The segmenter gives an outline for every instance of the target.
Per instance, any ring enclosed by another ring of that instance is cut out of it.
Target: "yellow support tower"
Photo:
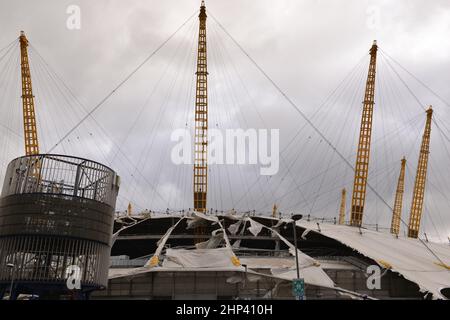
[[[132,205],[130,201],[127,208],[127,215],[131,217],[132,215]]]
[[[405,174],[406,160],[404,157],[401,161],[401,169],[398,181],[395,199],[394,203],[392,219],[391,226],[391,233],[398,236],[400,231],[400,225],[402,210],[404,187]]]
[[[346,201],[346,190],[345,187],[342,191],[340,208],[339,221],[340,226],[345,224],[345,219]]]
[[[427,173],[428,162],[430,146],[431,126],[433,110],[431,105],[427,111],[427,119],[422,141],[417,170],[414,187],[408,230],[408,237],[414,238],[418,238],[423,208],[425,190]]]
[[[28,41],[23,31],[21,31],[19,39],[20,43],[21,57],[21,66],[22,88],[23,116],[25,145],[25,155],[35,155],[39,154],[39,148],[37,130],[35,111],[30,69],[28,55]]]
[[[206,9],[204,1],[202,1],[200,10],[199,19],[200,23],[199,27],[198,50],[197,61],[196,84],[195,120],[195,132],[194,155],[194,180],[193,184],[194,200],[194,210],[200,212],[206,212],[207,208],[207,168],[208,126],[208,106],[207,83],[207,54],[206,31]]]
[[[356,161],[354,182],[351,207],[351,225],[356,226],[361,226],[362,222],[366,195],[366,190],[368,175],[370,152],[372,128],[374,101],[375,90],[376,68],[377,52],[378,48],[375,40],[370,51],[370,62],[368,76],[366,86],[361,123],[359,141]]]

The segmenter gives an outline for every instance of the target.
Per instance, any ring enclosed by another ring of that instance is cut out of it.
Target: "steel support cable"
[[[385,78],[386,88],[388,89],[387,92],[388,94],[389,92],[392,94],[393,98],[390,102],[391,102],[397,106],[398,110],[403,110],[399,101],[398,95],[395,95],[395,90],[393,86],[386,85],[389,83]],[[403,139],[401,139],[399,140],[403,150],[405,149],[405,146],[403,144]],[[400,112],[400,116],[402,117],[404,122],[406,122],[405,120],[404,113],[402,112]],[[385,57],[382,55],[380,55],[381,61],[385,61]],[[395,123],[394,123],[397,130],[399,129],[399,128],[396,121]],[[384,77],[390,76],[390,74],[391,73],[387,72],[387,76]],[[391,107],[392,111],[396,109]],[[386,72],[390,70],[386,68]],[[391,105],[389,104],[388,104],[389,106]]]
[[[34,91],[36,98],[36,103],[46,107],[42,108],[37,108],[41,111],[36,113],[40,138],[39,141],[45,149],[47,135],[44,135],[48,132],[52,132],[51,136],[56,132],[56,139],[60,139],[61,135],[59,128],[57,125],[58,123],[64,127],[66,119],[72,115],[66,111],[62,112],[63,117],[56,113],[66,105],[60,102],[54,90],[54,86],[59,93],[59,86],[54,82],[53,78],[43,62],[38,59],[32,59],[35,52],[30,46],[30,69],[32,69],[32,75],[34,79],[33,83],[35,86]],[[66,149],[64,145],[60,145],[65,155]],[[49,116],[49,120],[45,119],[47,114]],[[47,127],[50,130],[44,131]],[[57,107],[52,110],[52,106]],[[55,119],[60,119],[59,122]],[[60,96],[64,99],[63,95]]]
[[[231,200],[232,208],[236,208],[237,204],[234,199],[233,192],[232,183],[231,185],[230,171],[225,169],[226,176]],[[223,119],[227,119],[227,121],[231,122],[231,118],[229,114],[225,111],[223,111],[224,110],[228,110],[225,108],[218,108],[218,110],[222,110]],[[209,51],[211,55],[211,60],[218,59],[217,57],[218,55],[214,49],[212,49]],[[215,96],[215,92],[210,90],[211,105],[214,105],[214,102],[216,98]],[[217,104],[218,106],[221,102],[223,105],[224,101],[218,99]],[[214,48],[214,46],[211,47]]]
[[[320,111],[324,108],[339,89],[345,84],[345,88],[351,81],[351,76],[355,74],[359,74],[356,71],[362,66],[364,61],[365,61],[366,56],[364,56],[360,61],[343,79],[338,85],[328,96],[323,103],[321,103],[311,116],[311,119],[314,119]],[[281,152],[282,153],[287,149],[288,149],[293,142],[300,134],[302,130],[307,124],[305,123],[292,139],[290,141],[287,145]],[[348,82],[346,81],[349,77],[350,78]],[[332,101],[337,101],[337,98],[336,99]]]
[[[391,68],[397,76],[417,102],[420,107],[425,111],[426,109],[424,105],[420,100],[414,93],[404,80],[393,66],[388,62]],[[418,80],[421,84],[425,86],[426,89],[430,90],[430,92],[441,100],[444,104],[449,105],[445,100],[438,95],[431,89]],[[436,117],[433,117],[432,121],[436,126],[439,130],[443,131],[436,119]],[[450,141],[450,137],[446,134],[443,132],[443,134],[445,138],[449,143]],[[409,73],[410,72],[405,69],[405,71]],[[450,131],[447,127],[446,129],[450,132]],[[384,54],[389,57],[385,52]],[[411,75],[417,80],[412,74]],[[396,61],[392,59],[394,62]]]
[[[353,126],[354,130],[353,135],[347,135],[347,141],[342,141],[342,147],[343,149],[347,143],[349,149],[352,150],[354,146],[354,137],[356,137],[359,126],[358,117],[350,117],[350,112],[356,112],[349,107],[348,111],[344,124],[340,127],[352,128]],[[365,77],[367,76],[366,72],[366,68],[361,62],[361,67],[357,70],[362,70],[364,67],[364,72],[358,71],[359,78],[355,76],[356,84],[352,90],[353,94],[353,98],[348,101],[349,106],[359,105],[359,101],[357,104],[356,102],[361,93],[364,91]],[[345,185],[350,184],[352,181],[347,182],[348,169],[349,168],[345,167],[342,174],[341,170],[335,170],[333,185],[340,184],[340,188],[342,188],[342,182],[345,181]],[[341,204],[340,203],[340,198],[339,196],[337,203]],[[366,56],[362,59],[362,63],[365,60]],[[358,112],[360,109],[358,107]],[[341,133],[344,131],[342,129]]]
[[[364,76],[362,72],[362,66],[365,59],[364,56],[358,64],[358,68],[353,68],[354,73],[353,76],[349,77],[349,81],[343,87],[341,92],[331,101],[331,97],[327,98],[326,101],[330,101],[330,105],[335,105],[340,98],[346,96],[345,92],[349,91],[351,90],[346,90],[353,85],[355,81],[355,85],[361,82],[355,80],[361,80]],[[304,183],[300,184],[298,187],[304,186],[325,174],[329,171],[324,169],[320,174],[316,175]],[[292,191],[288,192],[281,197],[278,201],[280,201],[291,194],[297,190],[293,189]],[[311,207],[308,201],[302,201],[295,203],[298,205],[302,203],[307,202],[307,206],[309,207],[309,211],[311,212]],[[312,166],[310,162],[306,171],[309,171],[309,167]],[[352,103],[347,103],[347,105],[353,105],[354,100],[353,101]],[[340,164],[336,164],[332,166],[334,168]],[[297,160],[292,163],[292,167],[293,166]],[[354,98],[355,100],[356,96],[354,93]],[[325,102],[322,106],[326,106]],[[298,152],[298,156],[302,153]],[[338,90],[334,90],[333,95],[334,93]],[[306,122],[304,126],[308,125]],[[294,207],[288,207],[290,209]],[[348,112],[350,112],[350,108]]]
[[[382,53],[390,59],[396,64],[413,78],[420,84],[436,97],[447,106],[450,107],[450,103],[448,102],[426,84],[417,77],[414,74],[404,67],[384,50],[380,49]]]
[[[235,79],[231,75],[229,71],[230,68],[226,68],[226,62],[225,53],[226,53],[232,66],[233,66],[231,57],[229,53],[226,48],[221,41],[219,34],[213,27],[212,29],[214,33],[215,30],[218,40],[216,45],[212,47],[217,50],[217,54],[218,62],[224,67],[221,68],[223,77],[230,91],[231,95],[230,95],[232,102],[235,106],[239,107],[239,100],[238,95],[231,79]],[[244,123],[245,127],[249,128],[249,123],[246,117],[244,112],[238,112],[237,114],[240,116]],[[243,179],[248,193],[250,192],[250,187],[248,183],[247,179]],[[258,176],[258,170],[255,165],[253,168],[253,173]],[[250,203],[255,203],[253,199],[250,194]],[[240,75],[234,67],[234,69],[239,79]],[[259,185],[262,195],[264,191],[259,183]],[[240,174],[242,178],[242,173],[239,167]],[[252,208],[248,205],[248,211]],[[270,187],[269,190],[273,193]]]
[[[59,80],[59,76],[51,69],[49,65],[42,57],[38,55],[42,63],[42,67],[52,82],[54,84],[47,87],[52,88],[54,86],[59,94],[60,98],[63,98],[64,103],[57,102],[55,106],[59,106],[55,110],[62,113],[62,117],[56,116],[57,119],[61,118],[65,120],[66,118],[70,117],[71,122],[76,123],[80,116],[76,113],[77,109],[74,105],[77,103],[76,99],[73,99],[73,95],[70,90],[67,89],[63,81]],[[107,155],[103,149],[98,144],[97,148],[91,144],[88,145],[93,149],[93,154],[100,153],[106,164],[107,162]],[[89,129],[86,122],[82,124],[91,137],[93,137],[93,134]],[[71,145],[76,148],[77,143],[68,139],[67,138],[67,142]],[[53,93],[53,90],[50,90],[56,102],[58,95]],[[35,53],[38,54],[33,47],[29,47],[31,48],[31,53]],[[52,110],[50,113],[50,117],[54,119]],[[64,127],[70,127],[70,125],[60,124]],[[64,152],[65,149],[64,144],[61,144]],[[80,141],[80,135],[75,138]],[[58,137],[59,139],[61,136],[58,131]],[[67,92],[64,92],[63,88],[66,88]],[[55,125],[56,131],[59,128]]]
[[[8,49],[11,45],[15,44],[18,45],[19,41],[18,42],[19,38],[18,36],[17,38],[16,38],[4,47],[1,50],[0,48],[0,53],[5,50],[10,50]]]
[[[353,166],[334,146],[329,139],[325,137],[322,133],[308,117],[304,113],[286,94],[268,75],[259,65],[235,39],[211,13],[210,14],[211,16],[221,28],[247,57],[254,65],[266,78],[279,92],[286,100],[299,114],[316,132],[338,155],[352,170],[355,170]],[[393,210],[392,208],[380,194],[368,183],[367,185],[372,192],[391,210]],[[444,265],[444,263],[432,250],[422,239],[418,238],[419,240],[430,252],[438,261]],[[403,220],[402,222],[407,225]]]
[[[387,83],[386,76],[383,71],[385,70],[379,70],[377,79],[376,79],[378,91],[377,92],[377,96],[379,103],[379,105],[384,107],[379,108],[379,117],[381,120],[381,127],[382,137],[387,136],[386,135],[386,129],[385,125],[386,113],[385,109],[392,108],[390,98],[388,92],[383,91],[388,88]],[[392,163],[387,159],[388,154],[394,155],[388,152],[387,138],[382,138],[380,145],[381,152],[379,152],[379,157],[373,157],[372,164],[373,162],[372,168],[378,166],[380,160],[385,163]],[[380,211],[383,215],[387,212],[383,210],[378,210],[378,202],[375,202],[375,208],[374,212],[375,218],[371,215],[366,215],[373,221],[378,225],[380,218]],[[375,187],[380,191],[379,184],[379,175],[375,175]],[[383,69],[382,59],[381,58],[378,67],[379,69]],[[377,119],[376,114],[374,117],[374,123]],[[377,150],[373,144],[373,151]],[[387,178],[384,178],[383,181],[387,181]],[[391,169],[396,168],[394,165]],[[373,156],[377,153],[373,152]],[[386,195],[386,191],[382,193]],[[372,178],[374,176],[371,174]],[[390,176],[387,174],[388,178]]]
[[[64,93],[62,89],[59,85],[59,81],[63,87],[67,90],[67,92],[74,101],[76,103],[87,113],[87,109],[84,105],[76,96],[71,89],[62,78],[59,74],[54,71],[53,69],[39,53],[36,48],[34,48],[30,43],[30,47],[37,56],[42,62],[45,67],[49,76],[53,81],[58,90],[63,97],[70,106],[71,104],[68,98]],[[105,129],[98,123],[93,115],[91,115],[91,119],[94,121],[101,133],[108,137]],[[70,139],[67,139],[68,143],[73,146],[75,145]],[[114,145],[119,146],[116,142],[111,139],[110,140]],[[99,149],[104,156],[105,159],[106,157],[103,150]],[[129,163],[133,165],[129,159],[128,158]]]
[[[72,101],[70,92],[64,92],[63,88],[64,86],[63,81],[59,81],[57,76],[43,58],[40,55],[41,64],[37,65],[43,69],[51,81],[45,88],[50,88],[49,91],[55,102],[55,106],[58,106],[54,110],[50,110],[49,114],[54,123],[56,131],[58,135],[58,139],[62,136],[59,131],[54,116],[56,116],[56,119],[69,120],[69,124],[62,123],[59,125],[63,128],[71,126],[71,123],[76,123],[81,115],[76,114],[77,108],[75,107],[76,99]],[[103,160],[101,160],[107,162],[107,155],[100,145],[95,145],[91,143],[88,143],[91,154],[100,154]],[[69,139],[66,140],[72,148],[77,149],[78,141],[81,141],[85,138],[79,133],[75,138],[77,141],[73,141]],[[93,133],[89,129],[85,121],[83,125],[86,132],[88,132],[90,137],[93,137]],[[37,53],[33,47],[30,47],[31,50],[31,54]],[[60,144],[64,152],[66,148],[64,144]],[[54,92],[53,88],[55,88],[57,92]],[[44,83],[43,81],[39,81],[39,83]]]
[[[323,170],[300,185],[301,186],[306,185],[317,179],[321,176],[327,172],[327,170]],[[409,120],[402,130],[406,129],[407,127],[406,125],[417,121],[421,118],[421,114]],[[339,163],[335,163],[334,165],[330,167],[330,170],[335,168],[339,166],[341,164]],[[280,199],[282,199],[292,193],[296,191],[294,189],[286,194]],[[419,141],[420,136],[420,132],[417,136],[416,140]],[[352,154],[351,154],[347,156],[347,160],[348,159],[352,158]],[[380,139],[380,138],[376,140],[374,142],[375,145]],[[411,150],[410,152],[406,153],[407,156],[413,151]],[[396,131],[394,131],[389,134],[393,134],[397,132]],[[296,203],[301,205],[301,202]],[[291,208],[293,207],[288,207]]]
[[[198,12],[195,12],[187,19],[164,41],[149,55],[136,67],[109,93],[96,105],[70,130],[52,147],[45,153],[49,153],[53,150],[63,141],[69,136],[87,119],[96,111],[113,95],[131,78],[149,61],[179,32]],[[164,198],[156,191],[159,197],[165,202]],[[121,152],[125,157],[127,157],[125,153]],[[150,184],[155,191],[157,189]],[[98,124],[94,118],[94,121]]]
[[[63,138],[59,141],[51,148],[46,152],[49,153],[55,148],[74,131],[88,118],[96,111],[113,95],[131,78],[150,60],[183,28],[197,13],[196,11],[182,24],[164,41],[149,55],[136,67],[109,93],[96,105],[71,129],[65,134]]]
[[[329,105],[331,106],[336,105],[339,98],[343,97],[348,88],[352,86],[353,81],[357,79],[357,78],[360,73],[359,71],[363,64],[365,57],[363,57],[360,61],[344,79],[332,93],[325,100],[311,117],[311,119],[315,117],[325,106]],[[287,170],[285,174],[280,181],[278,185],[277,190],[281,185],[281,184],[288,174],[291,174],[291,170],[300,158],[300,155],[302,155],[302,151],[298,151],[296,157]],[[309,208],[310,213],[314,206],[314,201],[312,205],[305,199],[304,200]],[[281,201],[287,195],[284,195],[279,198],[278,197],[277,201]],[[309,125],[306,122],[301,128],[305,128]],[[296,184],[297,188],[305,184],[298,185],[293,178],[294,183]],[[342,91],[338,92],[338,90],[342,85]],[[309,166],[313,165],[310,161]],[[335,96],[334,95],[335,93],[340,93]],[[348,114],[351,110],[349,107]],[[302,146],[299,150],[303,150]],[[323,173],[327,173],[326,169]],[[348,77],[348,83],[346,81]],[[351,103],[347,105],[352,105]],[[291,192],[287,193],[290,194]]]
[[[168,109],[169,102],[171,98],[175,88],[180,78],[182,72],[177,72],[176,76],[173,78],[165,95],[162,104],[163,113],[161,115],[161,121]],[[166,144],[163,152],[159,152],[159,162],[158,160],[159,165],[157,168],[157,178],[156,180],[158,183],[161,178],[163,170],[162,171],[164,161],[162,161],[163,155],[168,154],[169,144]],[[174,129],[175,118],[172,116],[169,125],[172,130]],[[150,148],[147,153],[146,158],[144,161],[144,164],[148,162],[148,158],[150,154]],[[163,203],[169,203],[171,195],[169,195],[167,200]],[[160,121],[157,127],[157,131],[159,131],[160,125],[163,123]],[[154,196],[153,194],[152,199],[153,203]],[[180,48],[181,46],[177,47]],[[186,69],[186,63],[185,66]]]
[[[386,58],[386,61],[389,66],[391,70],[397,77],[405,87],[410,94],[416,101],[421,108],[423,110],[427,110],[426,109],[417,96],[408,85],[404,79],[402,78],[398,72]],[[433,122],[436,126],[438,130],[438,131],[441,135],[443,137],[449,142],[450,142],[450,140],[440,127],[436,119],[434,118],[433,117]],[[430,165],[430,174],[434,173]],[[442,221],[442,218],[439,211],[438,210],[439,217]],[[420,135],[420,130],[418,129],[417,129],[419,133]],[[387,58],[386,54],[384,54]]]
[[[349,97],[347,97],[348,101],[345,101],[347,105],[351,106],[355,105],[358,93],[358,90],[356,90],[358,83],[356,83],[353,88],[348,88],[350,89],[354,89],[349,91],[354,93]],[[339,144],[343,134],[346,127],[347,122],[350,117],[351,108],[348,108],[347,114],[346,115],[344,124],[341,128],[339,132],[335,143]],[[312,208],[310,212],[311,213],[315,206],[318,198],[319,192],[321,191],[324,181],[325,183],[326,174],[323,174],[321,179],[318,189],[317,187],[316,195],[313,202]],[[334,158],[332,154],[328,162],[328,163],[326,171],[328,171],[331,165]]]
[[[70,100],[72,98],[75,104],[77,104],[87,113],[87,109],[84,105],[76,96],[71,89],[62,78],[50,65],[43,57],[35,47],[30,43],[30,52],[35,53],[37,58],[41,60],[43,67],[51,80],[52,80],[54,85],[57,89],[62,98],[65,100],[66,104],[74,109],[74,111],[77,110]],[[91,115],[91,118],[95,123],[100,131],[104,130],[96,121],[93,115]],[[106,162],[107,158],[104,152],[99,147],[98,149],[102,154]],[[69,139],[66,140],[73,146],[75,144]],[[63,88],[67,91],[68,95],[65,94]],[[75,113],[75,117],[81,116]],[[109,137],[108,136],[105,131],[105,137]],[[74,122],[78,121],[74,117]],[[68,114],[64,113],[65,117]],[[62,89],[60,85],[62,85]]]
[[[387,64],[388,65],[389,65],[392,71],[396,74],[399,79],[416,101],[420,107],[424,110],[426,109],[419,99],[414,93],[405,81],[400,75],[397,71],[388,60],[386,60]],[[445,264],[426,244],[422,239],[418,238],[425,247],[438,259],[441,264],[445,265]],[[433,121],[438,128],[441,133],[445,136],[439,126],[437,122],[433,119]],[[401,219],[402,224],[408,228],[408,224],[401,218],[400,221]],[[389,57],[382,49],[381,52],[385,55]]]
[[[256,112],[263,125],[267,128],[267,126],[259,111],[255,106],[254,101],[251,96],[249,91],[243,80],[241,75],[238,71],[234,62],[231,58],[231,55],[227,49],[221,38],[217,29],[216,28],[216,24],[211,24],[213,32],[215,32],[218,39],[219,46],[217,47],[222,47],[227,56],[240,83],[250,101],[250,104]],[[237,201],[236,205],[238,205],[244,197],[251,191],[257,183],[259,187],[261,192],[262,197],[265,199],[265,194],[263,188],[259,182],[262,176],[257,174],[255,171],[257,178],[254,183],[249,186],[247,190],[241,198]],[[268,188],[271,193],[273,198],[275,198],[273,191],[269,184],[269,188]],[[270,178],[266,177],[266,181],[269,182]]]
[[[383,168],[377,171],[372,173],[372,177],[377,177],[387,172],[394,171],[396,167],[392,167],[390,163],[389,165],[387,165]],[[330,193],[334,190],[339,190],[342,188],[341,186],[331,185],[331,187],[325,191],[317,195],[320,199],[323,195]],[[288,208],[288,209],[292,209],[301,204],[302,204],[301,200],[300,202],[298,202],[294,205]],[[322,173],[313,178],[316,179],[326,172],[326,170],[325,169]],[[333,165],[334,168],[337,165]],[[304,184],[311,182],[309,181]],[[340,200],[340,195],[339,198]]]
[[[216,19],[211,13],[211,17],[220,25],[222,29],[232,40],[247,57],[255,66],[266,78],[294,109],[313,129],[326,143],[333,151],[337,153],[340,158],[353,170],[355,170],[353,166],[337,149],[331,142],[317,127],[306,115],[287,95],[268,75],[234,38],[228,32]],[[368,186],[383,202],[387,207],[391,209],[389,205],[377,192],[377,191],[368,184]]]
[[[194,118],[191,106],[194,100],[196,88],[196,81],[195,77],[196,67],[195,59],[192,59],[193,63],[190,63],[191,68],[189,74],[191,75],[190,80],[190,84],[187,89],[186,94],[186,99],[191,103],[186,103],[186,106],[183,118],[185,125],[185,130],[192,134],[192,128],[187,123],[194,123]],[[182,187],[181,189],[184,196],[180,198],[180,206],[183,206],[187,199],[185,195],[192,194],[193,191],[189,188],[192,186],[192,172],[189,170],[185,170],[182,181]],[[198,44],[198,32],[192,32],[190,52],[195,56],[195,45]],[[189,204],[193,200],[189,196]]]
[[[5,81],[6,82],[0,81],[1,84],[6,83],[5,88],[5,92],[7,91],[6,88],[8,87],[8,83],[9,83],[6,79],[10,78],[9,77],[9,71],[10,73],[12,69],[11,67],[13,63],[12,60],[9,62],[7,62],[2,70],[0,70],[0,75],[5,75]],[[9,132],[13,134],[17,137],[23,139],[23,134],[17,132],[8,126],[2,123],[0,123],[0,126]],[[1,60],[3,58],[0,58],[0,62]],[[12,57],[11,55],[10,59]],[[5,96],[4,94],[3,97]]]
[[[434,227],[435,225],[433,219],[431,216],[425,215],[431,222],[433,225]],[[402,82],[411,94],[413,94],[411,89],[410,91],[407,85],[403,80]],[[430,164],[429,168],[431,176],[433,174],[433,170],[430,162]],[[438,214],[439,219],[442,221],[442,218],[439,210],[436,210]],[[425,204],[425,212],[430,212],[428,209],[428,205]],[[437,234],[439,238],[441,238],[439,232],[438,233],[436,228],[435,227],[436,234]],[[437,131],[442,135],[441,129]],[[398,73],[396,73],[397,77],[401,78]],[[430,179],[427,179],[428,184],[429,183],[431,182]],[[396,71],[390,64],[391,69],[395,70],[394,71],[394,72]],[[417,131],[419,131],[419,135],[420,135],[420,131],[418,128]],[[417,99],[419,98],[415,97],[416,100],[419,100]],[[436,205],[434,201],[433,203],[435,205]],[[385,57],[384,57],[385,59],[387,58]],[[432,196],[432,194],[429,195]]]
[[[435,177],[436,183],[437,184],[433,183],[432,179],[427,179],[427,183],[431,186],[435,188],[436,191],[442,195],[447,200],[447,204],[450,204],[448,197],[440,190],[446,190],[442,186],[437,178],[442,176],[438,169],[438,174],[436,175],[434,170],[433,163],[429,163],[430,170],[430,176]],[[431,201],[433,205],[434,205],[436,209],[437,215],[442,225],[448,225],[448,222],[447,222],[442,218],[441,211],[438,206],[437,201],[434,201],[433,196],[433,192],[431,195]],[[444,140],[444,137],[441,130],[437,130],[437,131],[440,135],[441,140],[445,150],[450,160],[450,156],[448,148]],[[433,217],[431,216],[430,215],[430,219],[434,225]],[[440,234],[441,233],[437,232],[439,237],[441,238]]]
[[[189,50],[189,54],[187,56],[187,60],[185,64],[189,75],[185,81],[187,84],[185,88],[184,97],[185,104],[183,104],[185,107],[183,111],[183,116],[184,126],[185,130],[189,130],[187,125],[188,121],[187,119],[188,115],[192,109],[191,106],[194,100],[192,97],[194,85],[195,71],[196,63],[189,63],[195,60],[193,59],[195,50],[194,51],[197,36],[197,32],[190,31],[188,34],[191,34]],[[187,177],[187,173],[191,173],[191,170],[182,170],[183,166],[178,167],[179,172],[176,185],[179,186],[180,193],[181,195],[176,198],[176,204],[180,208],[187,207],[185,206],[186,200],[185,195],[190,194],[186,188],[187,183],[191,176]],[[194,22],[192,26],[192,31],[194,28],[197,24]]]
[[[346,78],[352,75],[356,68],[357,69],[361,66],[365,59],[365,55],[360,61],[348,75],[344,79],[341,83],[342,84],[345,82]],[[329,97],[330,99],[333,95],[335,91],[336,92],[339,87],[338,85],[338,88],[335,89]],[[260,177],[252,184],[252,187],[257,184]],[[326,105],[327,100],[321,105],[320,109],[324,106]],[[315,114],[313,115],[315,115],[321,110],[316,110]],[[218,20],[215,20],[218,25],[223,29],[217,21]],[[299,135],[301,131],[300,129],[297,133],[297,135]],[[296,138],[292,139],[290,143],[292,143],[295,139]],[[239,203],[243,198],[244,196],[240,198]],[[306,124],[305,125],[306,127]],[[284,158],[283,159],[284,161]]]
[[[177,92],[173,97],[175,101],[182,101],[183,95],[185,100],[184,103],[174,104],[179,107],[174,112],[175,114],[179,112],[178,109],[184,113],[192,101],[187,101],[186,97],[183,93],[183,90],[181,90],[186,83],[187,75],[193,73],[188,73],[190,64],[192,51],[195,41],[191,41],[186,43],[186,48],[182,48],[181,52],[187,52],[183,54],[181,54],[181,59],[180,57],[182,68],[179,68],[177,75],[174,82],[174,89],[176,84],[180,86],[180,90],[171,90]],[[183,173],[183,165],[177,165],[173,173],[174,173],[173,177],[176,182],[175,186],[179,189],[180,179]],[[170,207],[170,203],[176,202],[177,194],[175,188],[171,188],[169,198],[167,202],[167,207]],[[186,34],[195,34],[194,29],[196,25],[194,21]],[[171,123],[172,130],[176,126],[175,117],[173,117]],[[169,144],[167,144],[165,152],[169,153]],[[162,173],[162,163],[161,161],[160,168],[157,172]],[[172,99],[172,93],[167,97]],[[175,201],[172,202],[174,196],[175,197]],[[181,48],[181,44],[177,49]],[[190,48],[191,50],[187,50]]]
[[[220,52],[221,48],[218,44],[211,47],[215,49],[210,51],[215,54],[218,64],[222,66],[222,68],[218,68],[218,73],[220,73],[225,84],[230,94],[224,94],[228,98],[228,102],[230,106],[235,106],[236,109],[239,109],[239,105],[237,96],[230,80],[231,77],[228,72],[228,68],[226,68],[225,61],[221,51]],[[249,191],[249,187],[247,179],[244,178],[241,167],[237,166],[238,171],[241,182],[247,191]],[[240,111],[236,114],[238,115],[237,119],[241,127],[248,127],[248,122]],[[251,210],[251,206],[250,204],[252,201],[249,202],[247,198],[247,210]],[[232,118],[233,117],[229,116],[230,123],[232,122]],[[224,110],[229,110],[224,105]],[[242,125],[244,122],[244,126]]]
[[[429,220],[431,222],[431,226],[433,227],[436,234],[439,238],[441,240],[442,240],[441,236],[437,229],[435,224],[432,218],[429,214],[425,214],[431,212],[429,209],[429,207],[425,202],[424,204],[424,208],[422,218],[425,219]],[[413,171],[410,167],[408,163],[407,163],[406,167],[408,175],[409,175],[414,178],[415,170]],[[426,225],[426,220],[424,220],[423,227],[425,228],[427,224]],[[426,229],[425,231],[424,229],[424,233],[426,233]],[[427,181],[428,184],[431,182]]]
[[[322,133],[315,125],[284,92],[268,75],[245,50],[228,32],[216,18],[211,14],[212,17],[218,24],[222,29],[231,39],[255,66],[266,78],[279,92],[286,100],[316,132],[339,156],[353,171],[354,167],[350,163],[334,146],[329,139],[325,137]],[[368,185],[371,190],[390,208],[390,207],[378,193],[372,187]]]
[[[211,90],[210,93],[211,101],[217,100],[217,105],[221,104],[223,106],[218,110],[225,110],[223,114],[226,117],[227,123],[232,123],[232,116],[229,110],[231,108],[226,108],[226,105],[234,106],[238,105],[232,100],[232,94],[226,94],[223,99],[217,99],[215,90]],[[211,61],[217,61],[217,65],[225,64],[220,58],[217,46],[211,46],[210,55],[211,53]],[[225,74],[221,68],[217,68],[216,74],[218,78],[221,77],[223,78],[226,85],[226,89],[231,91],[230,86],[225,75]],[[238,166],[236,170],[241,182],[241,186],[249,192],[249,188],[247,185],[245,180],[242,175],[242,169]],[[225,171],[228,173],[229,185],[231,187],[231,182],[229,169]],[[250,209],[250,204],[246,198],[247,211]],[[239,118],[236,120],[240,123],[243,121]],[[234,203],[233,200],[233,207],[239,203]],[[230,190],[232,196],[232,189]],[[215,41],[211,39],[214,42]]]
[[[171,94],[179,76],[181,74],[178,72],[175,77],[170,83],[171,88],[165,93],[165,97],[163,101],[159,106],[155,120],[149,132],[151,139],[147,139],[145,145],[141,150],[139,154],[136,168],[141,166],[145,167],[149,160],[157,134],[161,125],[163,121],[164,116],[167,111],[167,107]],[[161,76],[160,80],[158,82],[158,86],[159,83],[165,75],[178,56],[183,42],[180,42],[176,47],[167,64],[166,69]],[[130,189],[132,189],[132,193],[134,193],[137,187],[139,181],[135,178],[136,170],[132,174],[132,180],[133,186],[130,186]],[[147,169],[152,170],[156,169],[158,173],[158,179],[155,181],[158,181],[161,173],[160,169],[158,171],[156,161],[154,165]],[[160,161],[159,162],[161,168],[161,159],[164,153],[160,151],[159,156]],[[188,33],[194,26],[194,22],[189,28]],[[164,202],[170,201],[169,197]],[[153,91],[156,92],[156,87]],[[152,199],[155,198],[153,194]],[[166,145],[166,151],[168,146]]]
[[[0,72],[0,75],[4,76],[4,81],[0,82],[4,88],[2,96],[3,97],[2,101],[9,100],[10,96],[7,92],[12,92],[18,95],[18,79],[16,76],[19,69],[19,55],[14,53],[13,48],[18,48],[18,44],[17,46],[11,46],[2,58],[7,57],[3,67]],[[1,125],[7,132],[4,139],[1,139],[1,147],[2,153],[1,158],[0,179],[3,178],[3,173],[7,164],[9,163],[9,159],[7,159],[7,154],[9,154],[12,137],[12,135],[8,135],[8,133],[12,134],[23,139],[23,136],[21,136],[10,127],[2,124]],[[6,117],[2,117],[2,119],[6,119],[6,123],[11,124],[13,123],[15,114],[14,112],[15,108],[10,107],[11,103],[5,103],[6,108]]]
[[[0,51],[6,50],[4,54],[1,56],[0,57],[0,62],[11,53],[14,49],[18,49],[19,45],[17,39],[13,42],[11,43],[7,46],[1,50]],[[13,43],[17,41],[17,43]]]
[[[3,97],[11,98],[8,92],[14,92],[14,98],[16,97],[15,94],[19,95],[18,84],[18,78],[16,77],[17,71],[20,67],[19,60],[19,54],[15,55],[11,54],[5,62],[4,68],[0,72],[0,74],[5,75],[4,90]],[[15,113],[14,112],[15,108],[10,108],[8,103],[6,109],[7,113],[6,122],[13,125]],[[23,138],[20,134],[14,131],[11,127],[6,125],[2,125],[7,131],[14,134],[15,136]],[[5,139],[4,147],[3,151],[9,150],[9,139]]]

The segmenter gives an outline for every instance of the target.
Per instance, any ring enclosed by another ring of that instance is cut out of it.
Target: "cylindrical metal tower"
[[[14,287],[13,294],[25,293],[45,296],[51,292],[57,294],[68,292],[67,279],[74,270],[79,270],[78,274],[71,275],[79,278],[81,285],[81,292],[89,292],[106,286],[107,281],[115,205],[119,187],[119,178],[113,170],[97,162],[68,156],[56,155],[32,155],[15,159],[8,165],[0,201],[0,295],[9,289],[11,282]]]

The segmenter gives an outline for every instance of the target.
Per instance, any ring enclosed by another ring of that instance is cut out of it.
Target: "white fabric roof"
[[[362,236],[359,228],[341,225],[325,224],[319,224],[320,233],[316,222],[310,222],[303,220],[296,221],[297,226],[319,233],[329,238],[334,239],[368,257],[374,260],[382,267],[389,268],[393,271],[397,272],[407,279],[417,284],[423,292],[427,291],[432,293],[434,298],[446,298],[441,295],[440,290],[450,286],[450,271],[448,267],[450,264],[450,246],[445,244],[440,244],[427,242],[428,249],[420,240],[401,237],[397,239],[394,235],[361,228]]]
[[[232,260],[234,255],[232,251],[227,248],[217,248],[213,249],[197,249],[193,250],[179,249],[167,249],[162,267],[171,268],[196,268],[200,269],[211,268],[230,268],[234,267]]]

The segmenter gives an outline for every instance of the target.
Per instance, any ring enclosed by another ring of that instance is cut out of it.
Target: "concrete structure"
[[[17,158],[9,164],[0,201],[0,298],[8,291],[12,291],[13,298],[23,293],[37,295],[41,298],[56,298],[69,292],[66,282],[70,272],[80,280],[83,295],[106,286],[116,198],[119,186],[119,180],[114,171],[105,166],[95,162],[73,157],[47,154]]]

